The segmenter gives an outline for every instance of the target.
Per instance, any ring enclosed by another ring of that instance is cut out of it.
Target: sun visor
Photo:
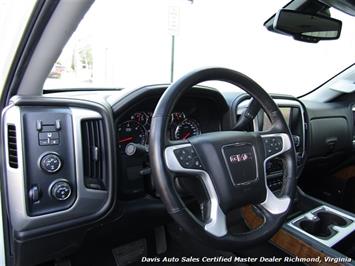
[[[334,83],[330,85],[330,89],[344,93],[351,93],[355,91],[355,84],[352,80],[346,79],[342,79],[334,82]]]

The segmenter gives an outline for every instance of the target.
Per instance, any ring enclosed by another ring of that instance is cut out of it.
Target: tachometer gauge
[[[147,138],[147,133],[144,127],[139,123],[133,120],[131,120],[123,123],[118,126],[118,140],[119,148],[123,151],[128,143],[133,143],[145,145]]]
[[[178,123],[184,120],[186,117],[184,112],[175,112],[171,114],[171,123]]]
[[[148,115],[144,112],[138,112],[134,113],[131,117],[131,120],[133,120],[143,125],[146,125],[147,124],[149,119]]]
[[[188,138],[194,136],[202,134],[198,124],[195,120],[190,119],[186,119],[176,126],[174,137],[176,141],[177,140],[188,139]]]

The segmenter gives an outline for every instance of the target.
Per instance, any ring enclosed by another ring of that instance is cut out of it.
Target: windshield
[[[85,88],[129,88],[152,84],[168,83],[197,68],[215,66],[231,68],[250,76],[269,92],[289,94],[297,96],[307,93],[324,82],[349,65],[354,62],[355,27],[353,18],[331,8],[332,17],[339,19],[344,23],[340,39],[335,41],[324,41],[317,44],[303,43],[286,36],[270,32],[262,25],[268,18],[289,2],[285,0],[169,0],[113,0],[111,1],[96,1],[89,11],[68,43],[50,73],[44,87],[46,89]]]

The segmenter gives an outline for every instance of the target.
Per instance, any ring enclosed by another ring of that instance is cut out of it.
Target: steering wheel
[[[278,107],[269,95],[255,82],[244,74],[226,68],[207,68],[194,71],[184,76],[169,86],[160,99],[152,117],[150,136],[150,149],[149,154],[153,176],[157,190],[168,212],[177,223],[192,236],[217,249],[233,251],[259,243],[268,239],[282,226],[292,203],[296,186],[296,154],[289,129]],[[224,81],[235,85],[249,93],[261,106],[269,117],[272,124],[271,130],[264,132],[252,132],[226,131],[207,133],[192,137],[184,141],[172,141],[168,139],[167,129],[169,122],[169,118],[175,104],[182,94],[197,84],[212,80]],[[202,221],[196,218],[181,199],[175,187],[175,178],[180,174],[186,174],[200,178],[204,187],[209,200],[208,209],[208,220]],[[263,217],[264,223],[254,230],[245,233],[231,234],[227,225],[227,216],[230,211],[252,204],[254,208]],[[282,156],[284,163],[284,173],[283,184],[280,195],[276,196],[268,187],[266,183],[266,162],[276,156]]]

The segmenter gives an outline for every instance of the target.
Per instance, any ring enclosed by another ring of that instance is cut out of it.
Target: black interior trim
[[[97,222],[107,216],[112,210],[115,205],[116,195],[116,175],[117,171],[116,166],[116,152],[114,143],[113,143],[115,134],[113,124],[113,119],[111,110],[106,106],[94,102],[78,100],[58,98],[46,98],[44,102],[43,97],[25,97],[15,96],[12,101],[16,106],[51,106],[72,107],[87,108],[96,111],[102,115],[102,119],[106,130],[104,133],[107,140],[108,158],[108,165],[113,166],[108,172],[108,180],[112,180],[109,189],[110,190],[108,201],[102,211],[88,217],[80,218],[75,220],[71,220],[64,223],[43,227],[39,229],[21,232],[15,232],[15,238],[22,240],[28,240],[39,236],[48,234],[54,231],[58,231],[82,224],[86,223]]]

